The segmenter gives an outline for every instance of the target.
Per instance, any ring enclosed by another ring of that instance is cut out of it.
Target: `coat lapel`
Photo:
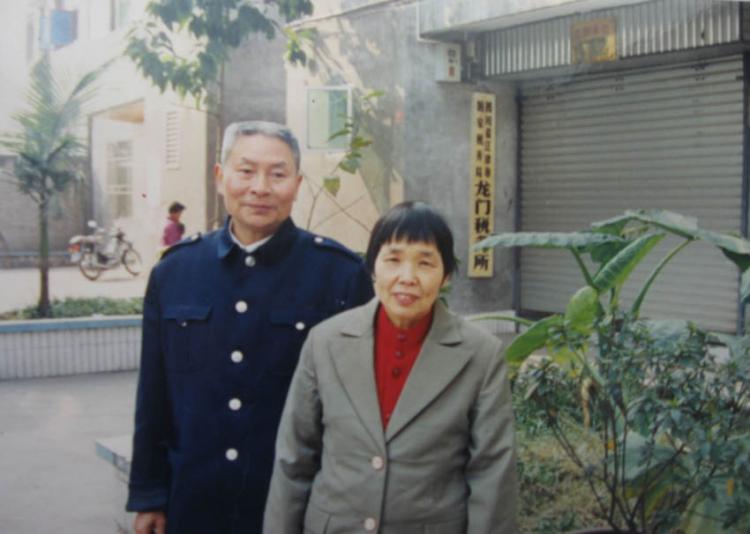
[[[350,402],[364,426],[380,449],[385,451],[385,445],[375,380],[373,324],[379,301],[375,298],[359,310],[349,323],[342,328],[340,336],[331,343],[331,357],[339,380]]]
[[[429,405],[454,379],[469,361],[469,354],[460,348],[461,339],[460,332],[455,319],[439,301],[436,305],[432,325],[413,368],[402,391],[391,419],[386,429],[385,438],[386,442],[390,441]],[[377,393],[374,400],[377,404]],[[371,369],[371,375],[375,374]]]

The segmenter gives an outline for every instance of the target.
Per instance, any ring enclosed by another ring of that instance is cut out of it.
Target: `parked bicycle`
[[[69,242],[68,249],[71,261],[77,264],[82,274],[89,280],[95,280],[101,275],[102,271],[114,269],[122,265],[131,275],[136,276],[142,271],[142,262],[140,254],[134,248],[132,242],[126,239],[124,233],[120,228],[114,227],[107,229],[98,227],[96,221],[90,220],[87,225],[95,232],[88,235],[77,235],[72,237]]]

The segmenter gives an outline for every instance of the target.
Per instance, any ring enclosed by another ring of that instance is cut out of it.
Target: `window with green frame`
[[[307,94],[307,147],[314,149],[345,150],[350,142],[349,135],[343,135],[332,138],[332,136],[345,128],[351,112],[351,91],[349,87],[322,87],[320,88],[309,88]]]

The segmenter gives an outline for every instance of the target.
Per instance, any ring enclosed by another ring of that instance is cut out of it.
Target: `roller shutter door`
[[[587,228],[590,222],[615,216],[630,208],[663,208],[698,217],[700,226],[713,230],[739,232],[741,227],[743,82],[741,57],[726,60],[581,78],[566,82],[525,84],[521,93],[521,229],[527,231],[569,231]],[[658,278],[643,306],[643,315],[651,317],[679,317],[692,319],[709,328],[733,332],[737,326],[738,276],[735,267],[716,248],[700,242],[689,245]],[[566,251],[523,250],[521,254],[521,309],[537,311],[562,311],[570,295],[584,283],[575,262]],[[622,300],[629,303],[655,263],[656,256],[632,275]],[[664,240],[657,251],[659,258],[678,241]]]

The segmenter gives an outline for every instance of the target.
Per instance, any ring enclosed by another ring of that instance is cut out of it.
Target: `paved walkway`
[[[137,375],[135,371],[28,380],[0,381],[0,499],[0,534],[52,534],[63,533],[90,534],[113,534],[117,532],[112,515],[116,499],[113,467],[95,455],[95,439],[131,433]]]
[[[148,276],[146,270],[137,277],[133,277],[122,268],[103,272],[100,278],[95,281],[90,281],[84,278],[76,266],[50,269],[50,297],[60,299],[67,297],[94,297],[103,296],[115,298],[122,298],[143,296]],[[0,297],[0,312],[13,310],[36,304],[39,291],[39,273],[37,269],[0,269],[0,286],[2,290]]]

